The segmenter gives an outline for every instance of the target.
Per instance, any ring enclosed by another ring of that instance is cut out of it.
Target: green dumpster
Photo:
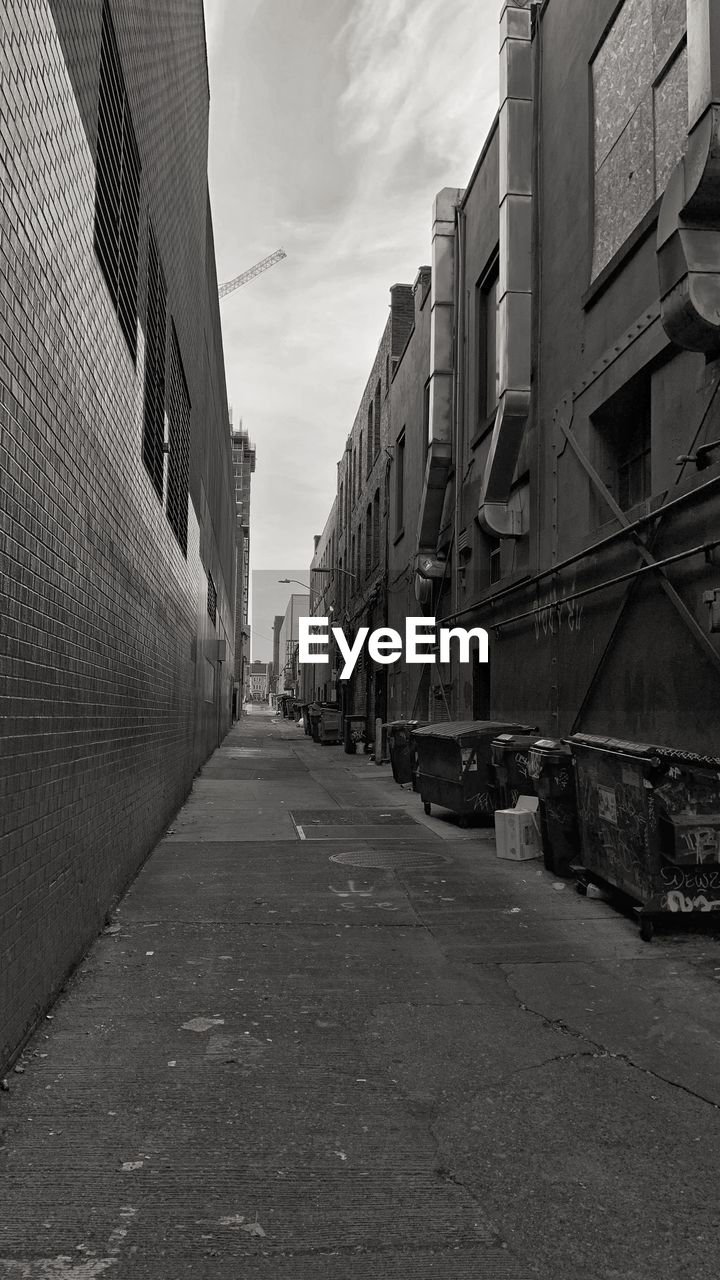
[[[662,914],[720,912],[720,759],[683,750],[580,734],[569,739],[575,764],[578,807],[582,840],[581,855],[573,866],[581,893],[591,881],[617,888],[635,901],[643,939],[652,937],[654,917]]]
[[[491,742],[501,733],[532,733],[532,726],[498,721],[464,721],[430,725],[413,730],[412,735],[418,758],[418,784],[425,811],[429,815],[434,803],[458,813],[464,818],[473,815],[491,817],[499,806],[497,791],[491,765]]]

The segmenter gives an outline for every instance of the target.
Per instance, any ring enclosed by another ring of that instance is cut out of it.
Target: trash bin
[[[323,706],[321,709],[319,733],[319,738],[320,742],[327,745],[336,744],[341,741],[340,732],[340,713],[336,706]]]
[[[557,876],[572,876],[571,864],[577,861],[580,851],[580,832],[578,822],[575,774],[571,749],[559,739],[538,739],[528,753],[528,773],[539,801],[539,813],[544,865]]]
[[[320,738],[320,728],[321,708],[319,704],[314,703],[309,706],[308,711],[310,726],[310,731],[313,741],[319,742]]]
[[[388,751],[394,780],[401,785],[411,783],[416,790],[417,755],[412,736],[413,730],[426,722],[398,719],[384,724],[383,728],[387,730]]]
[[[343,727],[343,735],[344,749],[347,754],[356,754],[358,743],[364,743],[366,739],[366,717],[364,713],[349,713],[344,716]]]
[[[647,941],[653,936],[653,917],[667,913],[700,913],[720,910],[720,758],[699,755],[686,751],[576,733],[569,741],[575,763],[578,809],[582,841],[581,852],[572,869],[578,876],[578,891],[585,892],[590,881],[617,888],[636,902],[641,935]]]
[[[430,814],[432,802],[448,808],[464,817],[475,815],[490,817],[499,806],[495,782],[491,770],[491,742],[501,733],[531,733],[531,726],[495,721],[465,721],[429,725],[411,731],[418,758],[418,775],[419,789],[425,812]]]
[[[491,754],[495,783],[499,796],[499,808],[508,809],[514,807],[520,795],[535,795],[533,783],[528,773],[528,753],[537,740],[537,734],[516,734],[506,733],[497,736],[491,744]]]

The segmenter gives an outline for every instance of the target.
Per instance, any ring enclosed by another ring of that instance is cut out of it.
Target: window
[[[685,0],[625,0],[592,61],[594,165],[594,232],[592,277],[598,276],[662,193],[686,143],[688,108]]]
[[[501,543],[500,538],[488,537],[489,581],[491,585],[499,582],[502,576],[501,557]]]
[[[427,451],[429,447],[430,441],[430,381],[428,380],[425,385],[424,389],[423,404],[423,430],[424,450],[422,460],[423,475],[425,471]]]
[[[367,505],[366,520],[366,534],[365,557],[365,576],[369,575],[371,569],[373,564],[373,547],[374,543],[373,526],[373,506],[371,502]]]
[[[405,431],[403,430],[396,443],[395,466],[395,537],[399,537],[404,529],[404,495],[405,473],[405,450],[406,444]]]
[[[372,566],[378,566],[380,557],[380,498],[379,487],[374,492],[372,507]]]
[[[166,312],[167,292],[164,275],[158,253],[152,226],[148,223],[148,255],[144,403],[142,457],[157,494],[162,502],[164,481],[164,443],[166,328]]]
[[[169,458],[166,515],[184,555],[187,551],[188,497],[190,436],[190,401],[174,324],[172,330],[171,361],[169,397]]]
[[[363,531],[362,522],[358,525],[357,538],[357,563],[355,567],[356,575],[359,582],[362,578],[361,567],[361,562],[363,555]]]
[[[373,458],[374,419],[374,407],[372,401],[368,407],[367,434],[366,467],[366,474],[370,474]]]
[[[94,247],[133,361],[137,351],[137,290],[139,223],[139,192],[140,162],[112,19],[107,2],[103,4],[100,65],[94,230]]]
[[[208,571],[207,606],[207,612],[214,626],[216,624],[217,604],[217,591],[212,576]]]
[[[378,379],[375,392],[374,412],[373,458],[379,454],[381,445],[381,383]]]
[[[652,424],[651,403],[652,380],[650,370],[643,370],[617,392],[591,419],[595,428],[594,447],[594,461],[597,469],[618,506],[625,511],[648,499],[652,492],[651,449]],[[595,504],[595,523],[601,523],[610,517],[608,505],[598,497]]]
[[[498,265],[496,261],[487,274],[477,283],[476,290],[477,375],[477,424],[480,429],[495,413],[498,404],[499,374],[497,354]]]

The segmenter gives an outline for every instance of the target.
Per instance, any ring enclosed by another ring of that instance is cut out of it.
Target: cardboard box
[[[495,811],[496,852],[499,858],[518,861],[535,859],[542,857],[542,850],[538,816],[537,811],[539,802],[537,797],[520,796],[514,809]]]

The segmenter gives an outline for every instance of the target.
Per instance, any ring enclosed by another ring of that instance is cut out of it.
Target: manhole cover
[[[384,851],[373,851],[365,850],[342,852],[330,856],[330,861],[344,866],[377,868],[391,870],[449,863],[451,859],[439,853],[397,849]]]

